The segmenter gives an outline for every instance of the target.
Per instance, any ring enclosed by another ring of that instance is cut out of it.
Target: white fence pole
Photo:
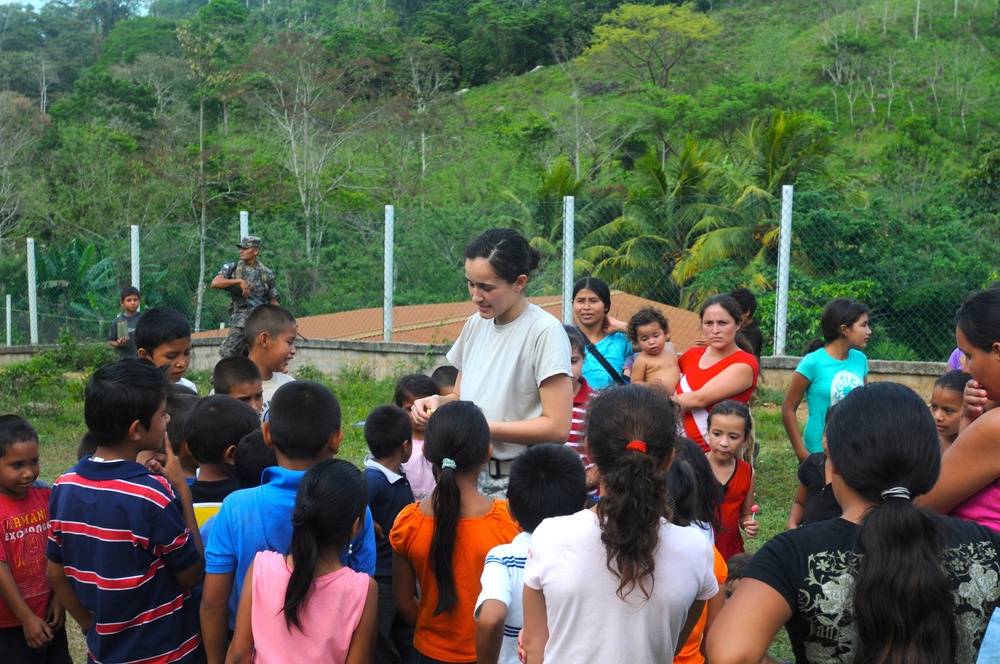
[[[27,267],[29,306],[30,344],[34,345],[38,345],[38,313],[37,290],[37,280],[35,254],[35,243],[34,238],[27,238]]]
[[[575,197],[566,195],[563,200],[564,204],[563,217],[563,272],[562,279],[563,283],[562,310],[562,320],[565,325],[572,325],[573,318],[572,299],[574,254],[575,226]]]
[[[386,204],[384,216],[384,262],[383,285],[383,341],[392,342],[393,324],[394,257],[394,206]]]
[[[140,234],[138,225],[131,225],[131,285],[137,289],[141,290],[140,284],[141,280],[140,269],[141,271],[140,260]]]
[[[6,305],[6,346],[8,347],[12,346],[12,298],[11,294],[7,294],[5,299]]]
[[[787,323],[787,313],[789,289],[790,254],[792,226],[793,185],[783,185],[782,190],[781,217],[779,243],[779,251],[777,271],[777,293],[775,317],[774,356],[780,356],[785,354]]]
[[[248,211],[239,211],[240,229],[240,241],[244,237],[250,235],[249,230],[249,216]]]

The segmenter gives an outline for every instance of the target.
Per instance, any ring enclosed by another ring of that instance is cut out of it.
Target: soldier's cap
[[[260,249],[262,242],[260,237],[256,236],[244,236],[241,240],[237,245],[239,248],[244,249],[255,248]]]

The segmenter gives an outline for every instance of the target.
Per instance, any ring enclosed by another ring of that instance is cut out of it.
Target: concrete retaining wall
[[[401,343],[383,343],[331,340],[310,340],[297,343],[297,353],[289,368],[293,375],[297,367],[308,364],[327,374],[335,376],[344,370],[363,370],[378,378],[388,378],[411,372],[428,372],[447,363],[446,354],[450,346]],[[929,398],[935,379],[947,370],[945,363],[921,362],[901,362],[869,360],[869,381],[895,381],[909,386],[925,398]],[[762,361],[760,384],[763,388],[782,392],[786,390],[800,358],[794,357],[764,357]],[[222,342],[221,338],[194,339],[192,370],[211,371],[218,359],[218,348]],[[0,347],[0,366],[27,361],[35,352],[55,346],[20,346],[16,347]]]

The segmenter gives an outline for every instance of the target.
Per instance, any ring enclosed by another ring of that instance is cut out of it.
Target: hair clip
[[[625,450],[634,451],[638,451],[644,454],[647,453],[647,446],[645,442],[640,440],[633,440],[628,443]]]
[[[901,487],[895,487],[882,491],[880,495],[883,501],[889,498],[898,498],[906,500],[910,500],[910,493],[908,488],[899,486]]]

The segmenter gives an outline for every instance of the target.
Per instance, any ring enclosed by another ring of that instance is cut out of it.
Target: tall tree
[[[715,21],[705,14],[696,12],[692,3],[664,6],[624,4],[604,16],[600,24],[594,28],[593,43],[584,53],[584,58],[609,64],[640,83],[649,83],[661,88],[667,87],[671,72],[691,49],[719,34],[722,30]]]

